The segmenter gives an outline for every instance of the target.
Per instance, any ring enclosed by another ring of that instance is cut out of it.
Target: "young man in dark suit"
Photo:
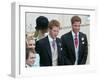
[[[69,59],[70,63],[70,65],[75,65],[86,64],[87,57],[88,53],[88,44],[86,34],[85,34],[81,32],[80,31],[81,18],[78,16],[73,16],[71,19],[72,29],[73,30],[69,32],[63,35],[62,34],[61,40],[62,38],[63,47],[66,54],[66,58]]]
[[[57,39],[57,36],[59,32],[60,27],[60,23],[56,20],[51,20],[48,26],[49,26],[49,35],[42,39],[36,42],[36,51],[40,56],[40,66],[51,66],[64,65],[64,57],[62,47],[61,41],[58,37]]]

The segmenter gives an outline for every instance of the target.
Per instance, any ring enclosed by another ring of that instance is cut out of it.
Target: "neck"
[[[52,39],[56,39],[56,37],[53,37],[53,36],[49,34],[49,35]]]
[[[74,31],[73,30],[74,34],[75,34],[79,33]]]

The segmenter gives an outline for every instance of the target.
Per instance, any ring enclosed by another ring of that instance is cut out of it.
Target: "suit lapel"
[[[72,50],[72,54],[75,58],[75,50],[73,38],[71,31],[69,34],[69,41],[68,41],[70,45],[68,46],[70,46]]]
[[[81,39],[82,37],[80,32],[79,35],[79,53],[78,51],[79,55],[79,59],[80,58],[82,46],[81,43]]]
[[[47,53],[51,60],[52,58],[52,56],[50,44],[48,37],[47,35],[45,42],[46,42],[46,45],[43,46],[46,46],[48,53]]]
[[[59,55],[59,52],[61,44],[58,39],[57,37],[56,41],[58,53]]]

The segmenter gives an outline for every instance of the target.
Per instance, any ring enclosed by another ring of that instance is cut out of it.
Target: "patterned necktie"
[[[52,41],[52,46],[55,51],[55,40]]]
[[[75,34],[75,40],[74,38],[75,44],[76,49],[78,46],[78,41],[77,34]]]

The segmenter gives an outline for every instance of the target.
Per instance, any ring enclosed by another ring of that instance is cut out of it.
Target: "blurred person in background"
[[[36,21],[36,25],[35,29],[36,29],[34,36],[36,39],[37,40],[44,38],[46,35],[47,37],[48,31],[48,24],[49,22],[47,17],[43,16],[38,16],[40,17],[37,17]]]

